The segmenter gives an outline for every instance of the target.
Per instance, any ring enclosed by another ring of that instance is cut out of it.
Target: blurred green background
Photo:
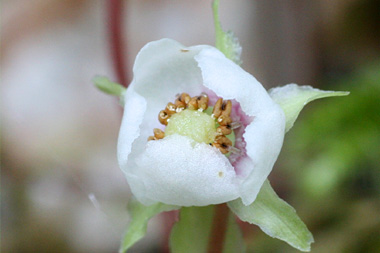
[[[109,49],[107,23],[107,1],[97,0],[46,1],[42,0],[1,0],[1,21],[1,252],[117,252],[121,235],[128,221],[126,203],[131,194],[116,161],[116,143],[121,114],[117,101],[97,91],[90,82],[93,76],[99,74],[106,75],[115,80]],[[243,68],[254,75],[267,88],[294,82],[301,85],[311,85],[322,89],[351,91],[348,97],[329,98],[313,102],[304,109],[292,130],[286,136],[282,152],[270,177],[273,186],[280,196],[292,205],[314,235],[313,252],[380,252],[380,2],[376,0],[339,0],[233,1],[221,0],[220,15],[223,26],[234,31],[243,46]],[[186,45],[214,44],[211,1],[124,0],[124,34],[128,76],[131,77],[132,64],[139,49],[147,42],[165,37],[173,38]],[[134,247],[130,252],[167,252],[167,217],[160,216],[150,222],[148,236]],[[297,252],[288,245],[267,236],[254,226],[242,224],[249,252]]]

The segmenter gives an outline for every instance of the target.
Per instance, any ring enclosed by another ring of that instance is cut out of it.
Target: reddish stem
[[[229,209],[226,204],[219,204],[221,205],[216,205],[214,208],[214,216],[213,221],[212,228],[209,240],[208,251],[210,253],[219,253],[223,252],[223,248],[224,244],[228,221]]]
[[[127,70],[126,66],[124,50],[125,45],[123,42],[123,19],[122,21],[123,13],[123,0],[108,0],[108,24],[109,38],[110,48],[113,66],[117,80],[121,84],[125,87],[127,87],[128,81],[127,74],[126,70]]]

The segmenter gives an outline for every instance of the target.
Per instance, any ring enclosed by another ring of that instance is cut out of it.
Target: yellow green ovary
[[[165,130],[165,136],[176,134],[189,137],[195,141],[201,143],[210,143],[214,142],[216,130],[215,121],[211,116],[203,112],[195,110],[189,110],[187,109],[173,115],[172,115]]]

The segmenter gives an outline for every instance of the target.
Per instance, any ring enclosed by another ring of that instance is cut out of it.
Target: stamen
[[[206,142],[211,141],[209,144],[214,147],[218,148],[222,154],[226,154],[230,152],[238,155],[241,151],[239,149],[232,146],[232,141],[225,136],[232,134],[233,130],[242,126],[242,123],[238,122],[232,122],[230,115],[232,110],[232,102],[229,100],[224,101],[220,97],[215,104],[211,116],[214,120],[211,119],[210,125],[211,133],[205,137]],[[191,97],[186,93],[177,94],[174,104],[169,102],[164,110],[160,111],[158,118],[163,125],[168,125],[167,134],[170,134],[170,131],[177,131],[175,125],[171,125],[171,129],[168,124],[170,120],[171,116],[186,109],[192,110],[191,114],[196,110],[202,112],[208,108],[209,98],[205,92],[198,96]],[[165,136],[165,132],[157,128],[153,129],[154,135],[149,137],[147,141],[163,139]],[[189,133],[185,133],[190,136],[194,132],[190,127]],[[215,119],[219,126],[215,129]],[[204,141],[202,138],[201,141]]]
[[[187,105],[190,101],[191,97],[186,93],[183,93],[179,95],[175,102],[176,107],[177,105],[177,109],[179,108],[183,110],[184,109],[188,106]]]
[[[160,112],[158,118],[160,123],[164,125],[167,125],[169,117],[169,115],[163,110],[161,111]]]
[[[231,146],[230,145],[227,149],[228,151],[234,154],[240,154],[241,152],[241,150],[235,147]]]
[[[158,139],[163,139],[165,137],[165,133],[160,129],[156,128],[154,128],[154,137],[156,137]]]
[[[176,109],[177,109],[175,105],[173,103],[169,102],[166,107],[165,112],[170,116],[175,113],[176,113]]]
[[[198,108],[202,110],[202,111],[207,109],[208,107],[209,98],[208,97],[205,93],[204,95],[199,96],[197,99],[198,104]]]
[[[232,129],[227,125],[227,126],[222,125],[224,126],[220,126],[216,129],[217,135],[228,135],[232,133]]]
[[[197,110],[198,108],[198,102],[196,97],[192,97],[189,102],[188,105],[188,109],[193,110]]]
[[[213,109],[212,114],[214,118],[218,118],[221,115],[222,111],[221,109],[223,101],[220,97],[215,104],[214,108]]]
[[[233,122],[227,125],[233,130],[238,128],[242,126],[242,123],[238,122]]]
[[[229,152],[228,149],[232,144],[231,140],[224,136],[217,136],[215,139],[214,143],[212,145],[217,148],[224,154],[228,153]]]
[[[157,140],[157,138],[152,136],[149,136],[147,140],[149,141],[153,140]]]
[[[176,105],[177,109],[185,109],[186,107],[186,103],[182,101],[181,100],[180,96],[175,102],[175,107]]]
[[[224,125],[225,126],[231,123],[232,121],[230,117],[223,114],[219,117],[218,117],[217,121],[220,125]]]
[[[229,117],[232,110],[232,104],[230,100],[224,101],[220,98],[219,98],[216,103],[213,109],[212,115],[214,118],[218,118],[218,123],[219,121],[219,119],[222,115],[224,119],[225,118]]]
[[[182,93],[180,97],[181,101],[185,103],[187,105],[189,102],[191,98],[187,93]]]

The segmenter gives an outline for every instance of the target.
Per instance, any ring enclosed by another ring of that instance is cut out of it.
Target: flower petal
[[[313,88],[310,86],[299,86],[295,84],[289,84],[282,87],[277,87],[269,90],[269,94],[275,102],[279,104],[284,111],[286,116],[286,132],[290,130],[292,127],[300,112],[306,104],[312,101],[320,98],[336,96],[344,96],[349,94],[349,92],[345,92],[325,91]]]
[[[240,166],[244,166],[243,173],[248,175],[240,188],[242,201],[246,205],[251,204],[255,199],[262,185],[269,174],[277,158],[282,146],[284,134],[285,119],[284,114],[280,107],[271,99],[266,91],[260,83],[251,75],[234,63],[226,58],[221,52],[213,48],[208,48],[203,50],[195,57],[202,72],[203,80],[205,86],[213,91],[219,96],[225,99],[235,99],[240,105],[245,114],[253,118],[252,122],[246,127],[243,137],[247,143],[246,147],[248,158],[243,161]]]
[[[186,92],[193,94],[200,94],[203,90],[201,73],[196,63],[193,58],[200,50],[210,46],[196,46],[187,48],[175,41],[167,39],[162,39],[148,44],[142,48],[136,58],[133,70],[134,74],[134,78],[127,90],[124,96],[124,113],[118,141],[118,155],[119,165],[126,176],[129,184],[134,195],[138,199],[146,204],[152,204],[156,202],[144,198],[146,192],[145,187],[137,173],[139,169],[135,162],[135,158],[144,151],[147,138],[151,135],[153,128],[162,128],[157,119],[158,112],[163,109],[169,101],[173,101],[177,93]]]
[[[175,134],[156,141],[149,141],[145,150],[135,161],[139,168],[138,175],[143,181],[146,188],[146,197],[153,200],[169,204],[185,206],[200,206],[223,203],[238,198],[238,183],[234,169],[226,157],[216,149],[205,143],[196,143],[187,137]]]

